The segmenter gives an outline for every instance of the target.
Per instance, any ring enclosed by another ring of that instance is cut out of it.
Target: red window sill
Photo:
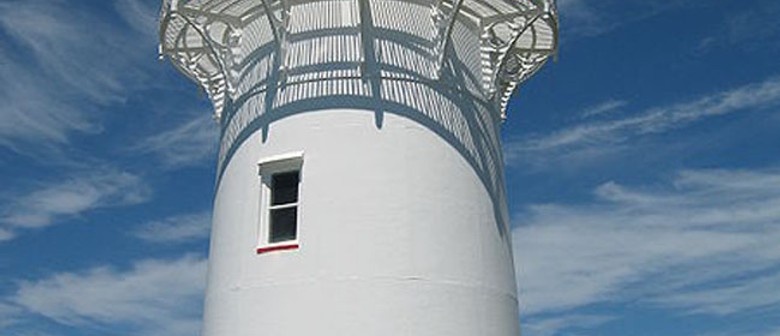
[[[289,250],[298,249],[300,245],[296,243],[294,244],[277,245],[261,247],[257,248],[256,252],[257,254],[261,254],[278,251]]]

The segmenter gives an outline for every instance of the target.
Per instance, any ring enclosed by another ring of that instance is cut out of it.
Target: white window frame
[[[270,156],[262,159],[258,162],[260,186],[260,211],[258,223],[257,242],[257,248],[256,250],[258,254],[281,250],[297,249],[300,245],[301,221],[300,222],[302,198],[303,170],[303,152],[292,152],[279,155]],[[273,175],[292,171],[298,171],[299,175],[298,192],[298,202],[273,206],[271,205],[272,179]],[[296,232],[294,240],[290,240],[272,243],[270,241],[271,210],[276,209],[288,208],[291,207],[297,207],[296,216]]]

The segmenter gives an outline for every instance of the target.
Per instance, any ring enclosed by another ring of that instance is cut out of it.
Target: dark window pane
[[[298,194],[299,174],[298,170],[293,172],[289,172],[272,175],[272,190],[271,205],[287,204],[298,202]]]
[[[271,220],[269,242],[273,243],[292,240],[296,240],[297,216],[297,207],[290,207],[292,208],[272,209],[270,214]]]

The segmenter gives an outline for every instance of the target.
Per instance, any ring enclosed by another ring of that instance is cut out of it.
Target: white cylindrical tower
[[[552,0],[167,0],[163,3],[160,53],[201,86],[213,101],[221,133],[203,334],[207,336],[312,335],[514,336],[519,334],[518,307],[507,213],[499,132],[507,100],[517,85],[537,71],[557,49],[557,18]]]

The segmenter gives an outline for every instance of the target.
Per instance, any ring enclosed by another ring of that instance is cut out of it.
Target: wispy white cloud
[[[609,316],[569,314],[571,315],[553,317],[540,319],[531,319],[526,323],[523,319],[523,335],[542,336],[546,336],[561,335],[562,329],[584,329],[593,328],[615,319],[615,317]]]
[[[142,336],[189,336],[198,334],[200,328],[202,296],[205,285],[206,260],[193,257],[186,257],[176,260],[150,260],[136,263],[131,269],[122,270],[110,267],[101,267],[82,272],[56,274],[44,279],[20,282],[17,292],[11,296],[10,300],[24,310],[25,315],[42,316],[61,324],[80,328],[84,330],[103,331],[109,333],[118,326],[131,329],[126,334]]]
[[[780,328],[777,328],[764,334],[764,336],[780,336]]]
[[[780,12],[780,5],[776,1],[768,0],[757,1],[753,6],[746,6],[739,12],[733,13],[727,22],[727,36],[731,43],[736,44],[743,43],[747,41],[756,42],[760,42],[765,45],[768,41],[771,45],[773,39],[780,35],[780,22],[776,19]]]
[[[570,31],[575,34],[590,35],[602,32],[607,29],[608,23],[601,17],[597,13],[585,0],[559,0],[557,3],[560,14],[563,17],[564,27],[577,27],[577,30],[566,29],[566,31]]]
[[[74,216],[78,216],[95,209],[136,204],[146,201],[151,195],[150,188],[138,177],[132,174],[109,169],[98,169],[68,178],[63,178],[61,182],[42,185],[38,188],[25,194],[10,196],[9,201],[3,208],[0,214],[0,224],[6,225],[6,230],[16,230],[22,228],[37,228],[44,227]]]
[[[47,92],[45,79],[39,77],[29,76],[36,71],[10,62],[6,56],[6,63],[0,67],[0,80],[4,83],[0,88],[0,99],[5,102],[0,108],[0,146],[18,150],[18,142],[28,143],[39,140],[41,144],[48,145],[66,143],[69,132],[79,132],[92,133],[100,131],[100,127],[94,122],[94,118],[86,114],[81,110],[68,105],[64,100],[55,93],[58,89],[56,85],[50,86],[51,92]],[[0,48],[0,59],[4,58],[3,54],[8,52]]]
[[[155,155],[166,167],[171,169],[196,165],[212,161],[217,149],[218,128],[210,117],[209,113],[204,112],[195,118],[175,127],[145,139],[133,147],[136,152]]]
[[[12,232],[8,230],[0,228],[0,242],[10,240],[14,238],[15,236],[16,235]]]
[[[723,330],[708,332],[701,334],[701,336],[731,336],[735,335],[744,336],[780,336],[780,327],[771,327],[766,328],[755,328],[757,327],[749,328],[735,328]]]
[[[19,151],[19,145],[51,146],[66,143],[72,133],[92,133],[101,131],[99,112],[107,106],[122,103],[133,88],[140,84],[151,68],[145,64],[155,64],[144,59],[155,57],[155,37],[140,34],[125,27],[147,24],[137,22],[149,12],[141,2],[130,0],[119,1],[123,7],[136,9],[133,15],[127,14],[124,18],[135,17],[134,22],[129,23],[116,20],[110,13],[99,13],[82,5],[63,1],[31,1],[7,1],[0,3],[0,30],[10,38],[0,42],[0,80],[4,83],[0,88],[0,99],[5,102],[0,108],[0,145]]]
[[[519,226],[512,231],[518,274],[518,282],[523,310],[531,322],[544,324],[548,318],[560,318],[556,314],[588,305],[629,301],[650,306],[671,307],[684,314],[693,313],[723,315],[742,313],[753,309],[769,307],[780,310],[780,292],[773,290],[780,279],[780,274],[773,270],[780,266],[780,187],[780,171],[697,170],[680,172],[671,184],[663,186],[628,187],[612,182],[604,184],[595,189],[593,202],[581,204],[549,204],[533,205],[515,216]]]
[[[719,28],[714,30],[712,35],[703,38],[696,47],[695,52],[702,54],[720,48],[733,48],[737,45],[741,50],[756,51],[777,50],[780,46],[778,42],[780,35],[780,21],[776,20],[780,12],[780,3],[772,0],[756,0],[749,6],[743,6],[732,11],[725,11],[723,21]]]
[[[627,114],[623,117],[583,123],[548,134],[532,136],[508,142],[505,147],[507,164],[514,165],[531,161],[544,163],[559,158],[575,157],[580,154],[617,148],[623,144],[639,136],[662,133],[687,126],[693,123],[713,117],[727,114],[774,107],[780,105],[780,78],[775,77],[768,80],[705,96],[685,102],[652,108],[639,113]]]
[[[19,315],[23,312],[21,310],[19,307],[11,305],[7,303],[0,302],[0,332],[3,328],[17,323]]]
[[[762,276],[756,276],[733,284],[716,286],[710,289],[702,290],[695,290],[662,297],[649,301],[662,305],[684,309],[692,313],[699,314],[728,315],[747,310],[765,307],[777,307],[780,303],[780,294],[776,294],[780,281],[780,273],[775,273]]]
[[[159,16],[159,8],[156,6],[149,6],[150,1],[128,0],[116,0],[115,5],[117,11],[125,21],[136,31],[148,37],[156,39],[158,37],[157,30],[159,26],[158,22]]]
[[[211,212],[203,212],[199,213],[174,216],[145,224],[133,233],[136,237],[150,242],[161,243],[174,243],[207,238],[210,232],[211,216]]]
[[[581,113],[582,117],[585,118],[602,115],[618,111],[622,108],[629,104],[624,100],[619,100],[611,99],[595,105],[588,107]]]
[[[687,1],[673,0],[660,2],[637,0],[558,0],[557,3],[562,20],[563,39],[569,36],[592,36],[604,34],[628,23],[635,22],[687,5]]]

